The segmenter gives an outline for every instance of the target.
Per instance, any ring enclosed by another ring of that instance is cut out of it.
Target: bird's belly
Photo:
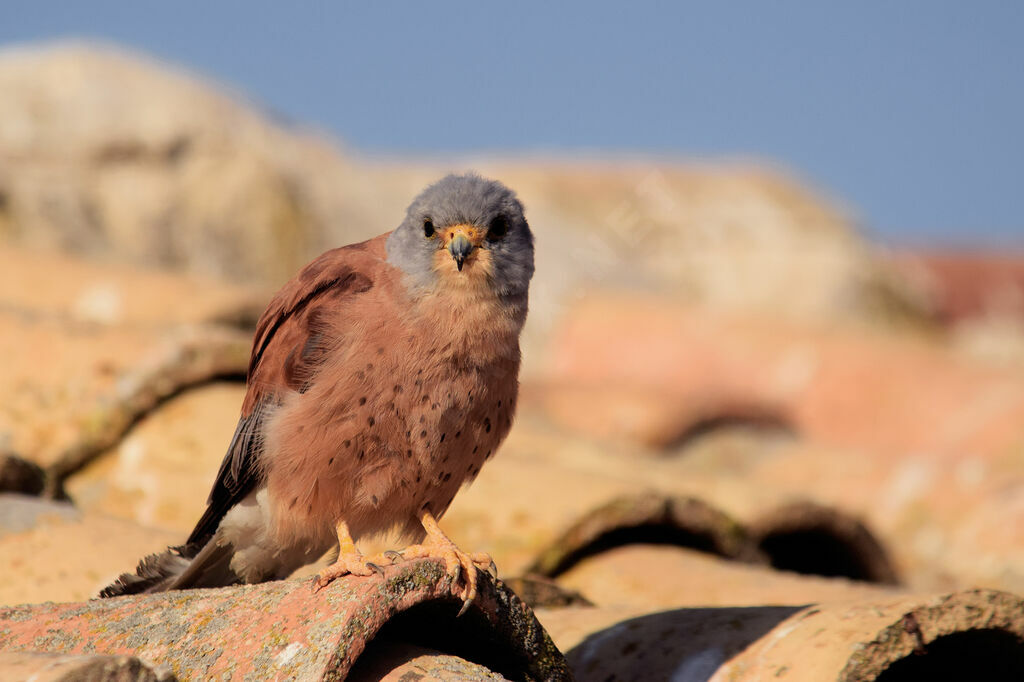
[[[417,372],[389,375],[385,391],[311,391],[290,396],[268,424],[266,444],[267,482],[273,504],[274,527],[283,541],[333,535],[335,524],[344,519],[355,538],[397,527],[411,534],[419,533],[418,515],[425,510],[441,517],[463,483],[474,478],[508,432],[514,411],[517,383],[514,375],[481,380],[480,373]]]

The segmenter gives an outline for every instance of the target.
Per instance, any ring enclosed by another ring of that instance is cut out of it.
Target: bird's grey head
[[[502,299],[525,299],[534,269],[533,237],[516,194],[499,182],[483,178],[475,174],[447,176],[427,188],[413,200],[401,225],[392,233],[387,242],[388,261],[403,270],[412,286],[429,287],[459,285],[468,282],[484,282]]]

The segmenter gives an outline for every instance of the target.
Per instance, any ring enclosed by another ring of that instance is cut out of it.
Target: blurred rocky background
[[[508,584],[541,608],[539,616],[582,679],[604,679],[617,662],[593,657],[595,642],[615,636],[615,624],[671,610],[864,601],[981,588],[1024,594],[1024,255],[884,249],[868,240],[834,199],[771,165],[481,157],[426,161],[365,158],[323,135],[274,120],[235,92],[172,66],[110,46],[56,44],[0,50],[0,487],[0,604],[84,600],[143,555],[181,541],[199,515],[238,415],[253,323],[276,286],[322,250],[385,232],[398,224],[411,197],[444,172],[471,168],[517,189],[537,238],[537,272],[531,296],[519,419],[501,453],[457,499],[443,522],[459,544],[491,552]],[[690,666],[705,679],[738,650],[726,647]]]

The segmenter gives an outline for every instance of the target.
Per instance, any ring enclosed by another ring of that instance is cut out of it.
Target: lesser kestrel
[[[247,376],[247,390],[237,428],[208,499],[208,507],[184,545],[143,559],[135,574],[124,574],[100,596],[255,582],[283,578],[339,543],[338,559],[316,576],[316,589],[345,574],[367,575],[388,557],[364,557],[353,543],[361,537],[397,528],[417,543],[399,554],[408,557],[441,557],[455,581],[461,577],[466,604],[476,593],[476,568],[492,565],[489,556],[460,551],[436,524],[463,484],[474,479],[509,431],[516,406],[520,360],[519,336],[527,314],[528,286],[534,270],[532,234],[516,195],[502,184],[472,175],[450,175],[424,190],[411,204],[399,228],[370,240],[328,251],[305,267],[274,296],[258,323]]]

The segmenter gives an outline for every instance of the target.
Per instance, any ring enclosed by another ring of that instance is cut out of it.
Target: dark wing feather
[[[226,512],[259,485],[261,474],[258,460],[259,448],[259,435],[261,431],[265,403],[260,403],[248,417],[242,417],[239,421],[235,432],[219,470],[207,501],[207,508],[187,540],[187,544],[205,544],[214,533]]]
[[[327,252],[309,264],[276,294],[258,322],[247,375],[248,390],[242,408],[242,414],[209,496],[207,508],[189,538],[188,544],[205,544],[214,533],[227,511],[260,485],[263,475],[259,460],[264,422],[269,408],[273,406],[285,390],[304,391],[327,352],[330,304],[337,304],[340,297],[365,292],[373,286],[366,265],[365,244],[356,244]]]

